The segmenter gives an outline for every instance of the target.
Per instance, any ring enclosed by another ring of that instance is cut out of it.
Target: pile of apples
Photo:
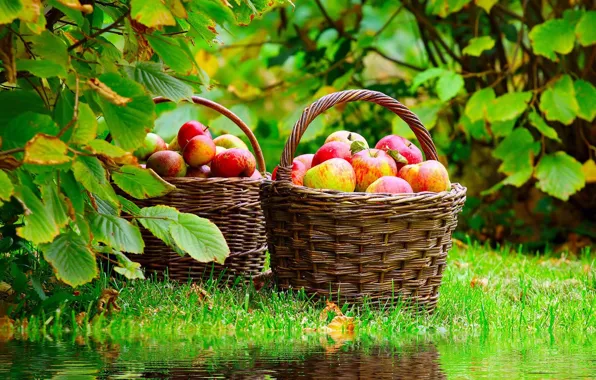
[[[180,129],[176,137],[167,145],[159,135],[152,133],[147,133],[143,146],[133,153],[141,161],[146,161],[145,167],[151,169],[162,177],[196,177],[200,178],[219,177],[247,177],[253,179],[263,178],[256,168],[256,161],[254,156],[249,150],[246,144],[238,137],[227,133],[213,139],[208,127],[195,120],[185,122]]]
[[[376,145],[374,149],[370,149],[366,140],[359,134],[347,131],[337,131],[328,136],[324,143],[315,154],[306,154],[296,157],[293,161],[291,179],[294,184],[311,188],[334,190],[346,192],[389,193],[393,194],[421,192],[425,191],[438,192],[449,190],[451,186],[447,170],[440,162],[433,160],[423,161],[423,156],[417,146],[401,136],[389,135],[382,138]],[[277,169],[276,167],[271,178],[276,179]]]

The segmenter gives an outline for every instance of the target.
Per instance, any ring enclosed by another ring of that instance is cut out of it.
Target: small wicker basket
[[[292,161],[299,141],[310,123],[321,113],[337,104],[356,101],[368,101],[385,107],[403,119],[412,129],[421,145],[427,159],[437,159],[436,149],[428,132],[421,123],[419,118],[398,101],[380,92],[365,90],[350,90],[328,94],[305,109],[295,125],[283,151],[276,181],[265,180],[261,187],[261,199],[266,221],[267,236],[273,273],[278,287],[282,289],[303,288],[309,294],[344,302],[361,303],[366,299],[372,303],[384,303],[399,298],[411,305],[431,311],[435,308],[448,251],[451,247],[451,235],[457,224],[457,217],[465,202],[466,188],[454,182],[451,190],[438,193],[426,192],[410,194],[375,194],[358,192],[350,193],[314,189],[293,185],[290,180]]]
[[[163,205],[174,207],[182,212],[195,214],[208,219],[217,225],[224,235],[231,252],[223,265],[212,263],[201,263],[186,255],[182,257],[146,229],[141,228],[146,247],[143,255],[134,255],[131,259],[140,263],[148,273],[155,272],[161,276],[167,271],[170,279],[181,281],[225,278],[229,282],[240,276],[248,278],[261,272],[264,264],[267,247],[265,235],[264,218],[259,199],[259,187],[263,179],[234,178],[215,178],[169,177],[163,179],[176,186],[176,190],[162,197],[140,200],[127,197],[140,207]],[[234,113],[220,104],[194,95],[191,100],[196,104],[208,107],[220,113],[232,121],[246,134],[254,151],[258,169],[266,177],[265,161],[260,147],[256,138],[248,126]],[[162,97],[158,97],[153,99],[156,104],[170,101]]]

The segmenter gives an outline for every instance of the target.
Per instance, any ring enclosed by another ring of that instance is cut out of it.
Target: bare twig
[[[83,44],[89,40],[93,40],[98,36],[112,29],[121,23],[129,14],[130,10],[127,10],[117,19],[111,24],[103,28],[96,31],[89,36],[87,36],[68,47],[68,51],[72,50]]]
[[[401,6],[397,8],[395,12],[394,12],[380,29],[375,33],[374,38],[378,37],[391,23],[395,18],[402,10],[404,8],[403,3]]]
[[[79,97],[79,78],[75,71],[75,96],[74,105],[73,116],[71,120],[60,130],[57,136],[57,137],[61,137],[67,130],[75,124],[78,119]]]
[[[377,48],[375,47],[367,49],[376,53],[385,59],[395,63],[402,66],[418,71],[422,71],[425,69],[394,58],[388,56]]]
[[[6,155],[10,155],[22,152],[24,151],[24,148],[15,148],[4,151],[0,151],[0,156]]]

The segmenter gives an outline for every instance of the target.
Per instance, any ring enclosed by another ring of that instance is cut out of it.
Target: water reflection
[[[296,336],[245,336],[232,334],[223,336],[151,337],[95,339],[80,337],[59,340],[45,339],[13,340],[0,344],[0,379],[119,379],[142,378],[168,379],[209,378],[253,379],[389,379],[502,378],[516,379],[525,378],[555,379],[568,378],[596,378],[596,352],[589,339],[570,340],[513,338],[505,339],[466,339],[459,341],[453,337],[436,339],[431,343],[427,338],[405,339],[337,337],[313,334]]]

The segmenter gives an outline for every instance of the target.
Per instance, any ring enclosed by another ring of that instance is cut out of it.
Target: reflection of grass
[[[596,327],[595,306],[596,281],[594,260],[587,251],[579,258],[567,260],[552,256],[532,256],[520,254],[508,247],[495,252],[479,246],[464,250],[454,248],[450,254],[448,267],[445,273],[438,309],[433,315],[413,315],[398,308],[373,309],[366,305],[359,307],[343,307],[347,316],[356,316],[356,332],[362,335],[383,337],[391,334],[416,333],[423,331],[467,335],[474,332],[483,334],[499,332],[594,332]],[[258,293],[250,287],[220,290],[206,286],[214,304],[211,310],[189,286],[148,280],[126,284],[112,281],[107,285],[121,289],[119,302],[122,312],[97,319],[86,328],[99,332],[107,330],[116,335],[164,335],[199,332],[203,335],[222,337],[228,335],[247,334],[262,338],[269,335],[300,333],[303,329],[320,327],[319,313],[325,305],[309,301],[307,296],[299,292],[291,294],[264,290]],[[69,310],[59,315],[29,318],[31,332],[40,328],[51,316],[63,326],[53,331],[73,326],[74,313]]]

